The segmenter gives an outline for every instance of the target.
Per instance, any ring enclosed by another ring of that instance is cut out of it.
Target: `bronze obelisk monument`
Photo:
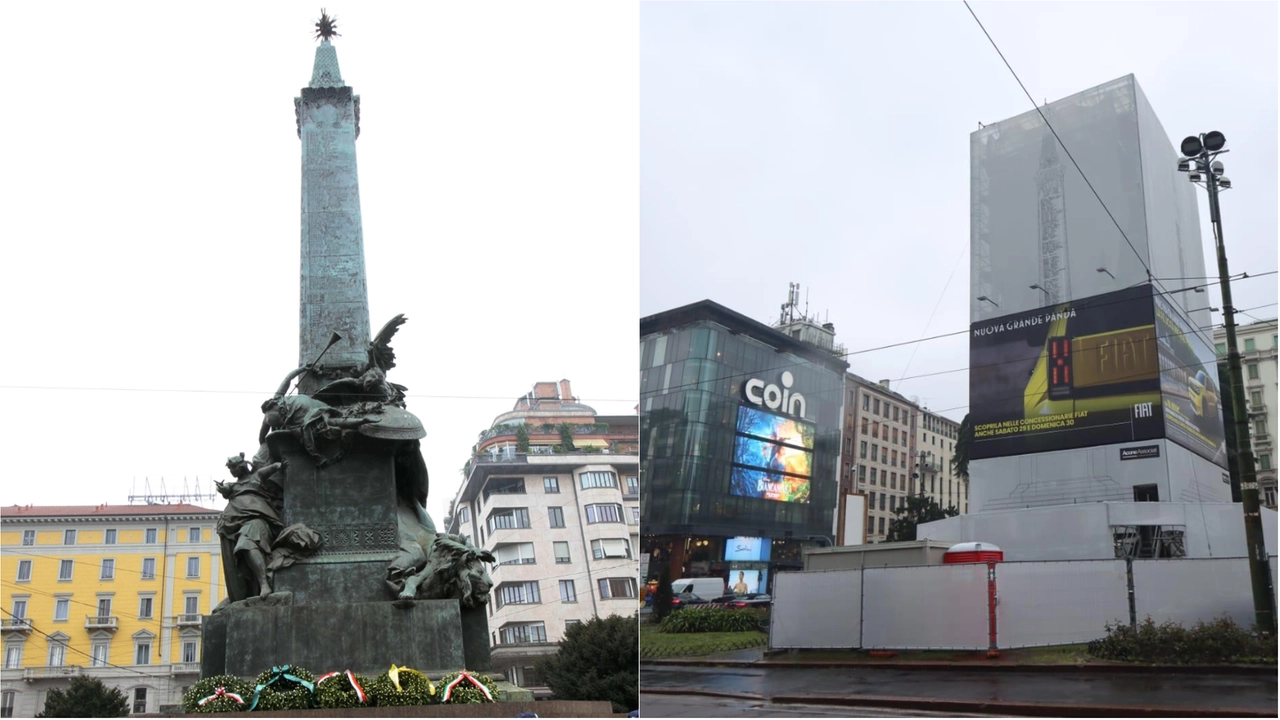
[[[425,673],[491,667],[486,608],[492,586],[485,564],[496,560],[465,537],[437,532],[425,509],[428,476],[419,441],[427,435],[421,420],[406,408],[405,388],[386,379],[397,360],[389,342],[406,318],[397,314],[371,341],[355,154],[360,102],[342,80],[331,38],[336,35],[333,18],[322,12],[311,82],[295,101],[297,127],[302,146],[300,361],[263,405],[257,452],[249,462],[242,453],[227,460],[238,481],[218,488],[230,501],[217,526],[227,560],[228,598],[204,620],[202,676],[229,674],[250,678],[268,668],[291,665],[375,674],[394,661]]]
[[[316,34],[322,43],[316,48],[311,81],[295,100],[297,129],[301,144],[301,269],[299,366],[313,361],[324,351],[333,331],[343,338],[325,353],[320,366],[335,370],[354,367],[366,361],[370,330],[355,143],[359,133],[360,98],[342,80],[336,50],[330,39],[337,34],[325,16]],[[308,373],[300,380],[303,393],[316,388],[326,380],[319,373]]]

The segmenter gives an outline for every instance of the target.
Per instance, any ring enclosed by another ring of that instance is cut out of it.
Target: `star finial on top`
[[[320,18],[315,24],[316,29],[315,34],[315,38],[327,41],[334,36],[341,36],[337,31],[337,22],[336,17],[330,17],[322,7],[322,13]]]

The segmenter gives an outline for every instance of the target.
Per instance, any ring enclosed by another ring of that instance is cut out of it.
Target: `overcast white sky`
[[[7,457],[2,504],[124,503],[134,481],[181,490],[183,479],[226,479],[226,456],[255,450],[261,403],[298,360],[300,150],[292,100],[310,80],[315,43],[310,36],[321,3],[82,3],[6,4],[7,37],[0,47],[6,98],[0,133],[6,142],[0,185],[6,341],[0,354],[0,430]],[[537,381],[569,378],[581,399],[605,414],[631,414],[636,404],[637,238],[637,12],[630,3],[327,3],[343,35],[335,40],[344,79],[363,98],[358,160],[372,327],[404,312],[409,319],[393,342],[399,360],[389,379],[409,387],[409,407],[426,425],[425,455],[432,478],[429,510],[439,522],[477,435]]]
[[[642,3],[640,15],[641,314],[646,315],[708,298],[767,323],[776,320],[790,281],[807,287],[810,307],[835,324],[838,340],[854,351],[968,328],[969,305],[969,134],[977,128],[1033,109],[962,2],[737,3]],[[1038,103],[1058,99],[1133,72],[1172,141],[1214,129],[1224,132],[1232,152],[1222,158],[1236,187],[1222,197],[1224,230],[1232,272],[1277,270],[1277,4],[1269,2],[1022,2],[970,3]],[[957,420],[968,410],[968,372],[910,378],[968,366],[967,337],[962,336],[851,356],[851,371],[873,380],[909,378],[894,388]],[[1234,283],[1236,305],[1262,318],[1276,317],[1277,276]],[[1216,272],[1204,192],[1200,192],[1206,263]],[[1215,288],[1211,305],[1222,306]]]

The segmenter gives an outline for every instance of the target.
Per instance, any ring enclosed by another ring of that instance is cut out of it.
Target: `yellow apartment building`
[[[48,690],[67,687],[74,676],[94,676],[126,693],[133,714],[160,712],[165,706],[180,705],[183,691],[199,679],[201,621],[225,596],[220,543],[214,527],[220,511],[184,504],[171,505],[11,506],[0,508],[0,568],[3,592],[0,607],[4,651],[0,682],[0,717],[32,717],[43,709]]]

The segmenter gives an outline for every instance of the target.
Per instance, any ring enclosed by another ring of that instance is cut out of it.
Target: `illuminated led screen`
[[[766,593],[767,569],[732,569],[729,574],[727,586],[728,592],[738,596],[752,593]]]
[[[770,441],[812,450],[814,441],[814,427],[807,423],[755,409],[744,405],[739,405],[737,429],[739,433]]]
[[[725,561],[731,561],[766,562],[770,560],[772,543],[767,538],[740,536],[727,539],[725,546]]]
[[[778,501],[807,503],[809,499],[813,452],[814,428],[811,424],[744,406],[739,407],[736,438],[731,476],[730,494]]]
[[[760,440],[745,436],[739,436],[736,441],[734,452],[734,463],[759,468],[766,470],[807,476],[811,475],[812,452],[779,444]]]

